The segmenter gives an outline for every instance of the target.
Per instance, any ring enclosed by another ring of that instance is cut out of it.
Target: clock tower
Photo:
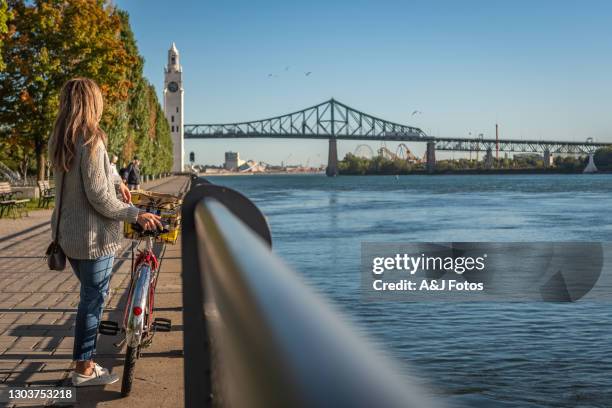
[[[183,97],[182,68],[179,62],[179,53],[174,42],[168,52],[168,58],[167,65],[164,70],[165,75],[163,96],[164,100],[164,111],[170,127],[171,134],[173,145],[173,172],[184,172],[184,138],[183,121],[184,117],[183,110]]]

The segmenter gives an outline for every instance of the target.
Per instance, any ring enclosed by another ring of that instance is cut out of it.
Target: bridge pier
[[[583,173],[596,173],[598,170],[595,164],[594,159],[594,153],[589,153],[589,159],[588,163],[586,167],[583,171]]]
[[[490,148],[488,148],[486,152],[485,158],[484,160],[485,168],[487,169],[491,169],[493,166],[493,162],[492,149]]]
[[[337,144],[337,138],[329,138],[328,159],[328,164],[326,170],[326,175],[329,177],[334,177],[338,175],[338,167]]]
[[[543,155],[543,166],[544,168],[548,168],[552,165],[551,160],[552,157],[549,149],[545,149]]]
[[[435,146],[435,142],[433,141],[429,141],[428,143],[427,141],[426,160],[426,169],[429,174],[434,173],[436,165]]]

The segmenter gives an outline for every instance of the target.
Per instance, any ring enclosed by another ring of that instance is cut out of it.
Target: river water
[[[210,177],[210,181],[236,189],[252,199],[269,219],[275,251],[315,289],[345,313],[357,327],[364,331],[395,359],[410,367],[411,371],[428,382],[442,398],[454,406],[491,407],[612,407],[612,305],[585,303],[560,304],[548,303],[410,303],[397,301],[363,302],[360,297],[360,249],[362,241],[443,241],[612,241],[612,174],[601,175],[502,175],[410,176],[348,176],[329,178],[319,175],[273,175]]]

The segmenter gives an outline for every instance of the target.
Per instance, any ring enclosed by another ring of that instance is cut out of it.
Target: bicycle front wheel
[[[128,396],[131,392],[134,374],[138,348],[136,347],[127,346],[126,354],[124,364],[123,376],[122,380],[121,395],[124,397]]]

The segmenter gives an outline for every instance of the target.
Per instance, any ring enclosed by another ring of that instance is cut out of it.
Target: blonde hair
[[[70,171],[75,154],[75,148],[79,135],[83,140],[83,145],[88,146],[95,155],[95,148],[100,141],[106,145],[106,134],[98,127],[103,111],[103,96],[98,86],[93,80],[86,78],[75,78],[66,82],[62,88],[60,95],[60,101],[58,114],[56,118],[52,135],[50,139],[50,159],[56,168],[66,171]]]

